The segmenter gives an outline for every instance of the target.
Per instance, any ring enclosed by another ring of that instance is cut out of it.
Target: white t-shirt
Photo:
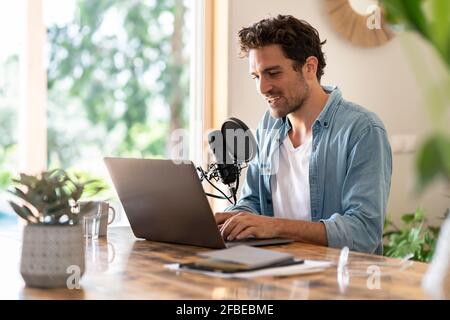
[[[309,164],[312,147],[312,136],[299,147],[294,148],[288,134],[280,147],[279,164],[278,171],[271,179],[271,189],[274,213],[274,216],[280,218],[311,221],[310,193],[309,176]]]

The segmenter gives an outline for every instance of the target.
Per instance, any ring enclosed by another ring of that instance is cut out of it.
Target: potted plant
[[[79,219],[83,213],[91,209],[89,205],[84,206],[81,213],[77,204],[82,195],[86,185],[90,184],[94,181],[81,182],[78,178],[72,178],[66,171],[59,169],[47,171],[35,176],[20,173],[20,179],[13,179],[13,189],[8,191],[15,196],[15,200],[9,202],[15,212],[27,222],[23,232],[23,243],[20,270],[23,278],[28,286],[46,288],[67,286],[67,280],[71,273],[77,272],[80,278],[83,274],[85,267],[83,232],[83,226]]]
[[[426,213],[424,209],[418,208],[415,212],[401,215],[402,225],[398,226],[388,217],[385,219],[384,232],[383,237],[385,241],[384,251],[384,255],[387,256],[399,258],[403,258],[409,254],[413,254],[412,260],[424,262],[430,262],[434,254],[440,230],[440,227],[432,226],[427,223]],[[447,217],[444,215],[443,220]]]

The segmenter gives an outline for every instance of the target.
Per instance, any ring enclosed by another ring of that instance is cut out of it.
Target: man
[[[275,18],[265,19],[240,31],[239,36],[242,55],[249,58],[250,75],[254,78],[258,92],[267,101],[269,108],[257,129],[258,156],[250,163],[241,196],[237,204],[215,215],[225,240],[241,239],[251,236],[259,238],[282,237],[326,246],[342,248],[347,245],[351,250],[381,254],[384,217],[390,188],[392,168],[392,156],[384,125],[376,115],[342,98],[340,90],[335,87],[321,87],[320,81],[325,65],[325,59],[321,47],[325,42],[321,42],[317,30],[305,22],[290,16],[279,15]]]

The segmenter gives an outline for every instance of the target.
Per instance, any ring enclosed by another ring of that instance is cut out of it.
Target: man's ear
[[[311,80],[317,79],[316,73],[317,71],[318,64],[318,60],[315,56],[311,56],[307,58],[303,67],[303,70],[305,79],[309,80],[313,81]]]

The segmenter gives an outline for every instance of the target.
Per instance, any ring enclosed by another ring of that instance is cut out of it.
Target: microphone
[[[236,118],[231,117],[224,122],[221,128],[221,132],[224,138],[225,148],[227,152],[237,164],[250,162],[256,155],[257,145],[255,138],[250,130],[244,122]]]
[[[220,130],[214,130],[208,136],[208,143],[216,162],[209,165],[208,171],[205,172],[201,167],[197,167],[201,174],[200,179],[205,179],[225,197],[208,194],[210,196],[222,199],[227,199],[231,202],[230,197],[232,196],[236,204],[236,193],[239,187],[239,178],[242,169],[246,167],[247,163],[255,157],[257,150],[256,140],[251,132],[244,122],[236,118],[229,118],[223,124]],[[211,179],[219,180],[229,188],[231,196],[226,196],[222,191],[212,184]]]
[[[218,130],[213,130],[208,136],[208,140],[209,146],[211,150],[216,161],[217,169],[218,174],[222,183],[228,185],[234,183],[237,179],[237,169],[232,158],[229,155],[226,149],[223,137],[222,132]]]

